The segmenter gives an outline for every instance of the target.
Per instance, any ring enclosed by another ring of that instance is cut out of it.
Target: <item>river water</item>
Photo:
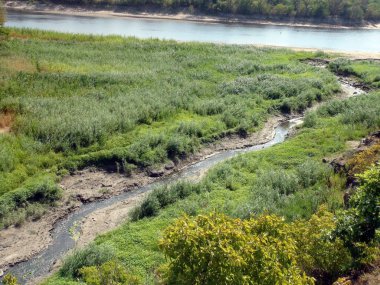
[[[7,19],[6,26],[24,28],[33,28],[63,32],[92,34],[132,36],[140,38],[148,38],[171,39],[181,41],[192,41],[235,44],[250,44],[305,48],[324,49],[338,51],[380,52],[380,29],[361,29],[357,28],[347,29],[335,29],[281,26],[271,25],[253,25],[210,23],[205,23],[185,21],[148,19],[120,17],[92,17],[49,14],[25,13],[9,11]]]

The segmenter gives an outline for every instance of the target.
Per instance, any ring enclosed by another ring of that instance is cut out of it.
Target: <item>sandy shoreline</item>
[[[35,4],[16,1],[5,1],[5,6],[7,10],[12,11],[38,13],[55,14],[79,16],[102,17],[120,17],[133,18],[182,21],[186,21],[215,24],[216,23],[250,25],[270,25],[295,27],[314,28],[341,29],[380,29],[380,23],[367,23],[366,25],[360,26],[337,24],[331,24],[322,22],[318,23],[297,21],[284,21],[257,19],[250,17],[233,15],[227,16],[194,15],[180,12],[175,14],[167,13],[145,12],[140,12],[127,9],[123,10],[101,9],[92,8],[80,6],[67,6],[51,4]]]

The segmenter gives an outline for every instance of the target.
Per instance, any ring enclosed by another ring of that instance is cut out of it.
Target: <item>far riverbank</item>
[[[333,29],[348,29],[352,28],[373,29],[380,29],[380,23],[375,23],[365,22],[361,24],[345,21],[341,19],[331,19],[324,21],[316,20],[288,19],[290,20],[278,19],[267,19],[263,17],[257,17],[238,15],[219,15],[215,16],[200,14],[190,14],[185,11],[171,12],[166,12],[160,9],[153,9],[141,10],[133,8],[119,7],[112,8],[106,7],[75,6],[70,6],[50,4],[32,3],[17,1],[5,1],[5,5],[6,9],[11,11],[41,13],[81,16],[106,17],[126,17],[131,18],[154,19],[171,20],[210,23],[240,24],[249,25],[271,25],[297,27],[324,28]]]

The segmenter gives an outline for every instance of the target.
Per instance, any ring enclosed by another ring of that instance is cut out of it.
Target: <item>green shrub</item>
[[[332,233],[335,230],[336,224],[335,218],[333,214],[327,211],[325,207],[323,207],[307,221],[295,221],[292,225],[292,232],[297,244],[298,252],[297,256],[299,265],[306,274],[314,277],[318,280],[331,284],[340,276],[348,272],[352,264],[352,258],[350,253],[345,247],[344,242],[340,239],[331,239]]]
[[[331,173],[331,171],[325,164],[314,161],[315,160],[308,159],[297,167],[296,170],[299,181],[302,187],[307,188],[312,186],[319,182],[327,182],[327,180]]]
[[[79,274],[80,274],[87,285],[137,285],[142,284],[139,279],[139,278],[133,275],[129,274],[124,266],[115,260],[111,260],[99,266],[90,266],[84,267],[79,270]]]
[[[271,189],[280,195],[288,195],[293,193],[297,191],[299,187],[299,178],[295,174],[281,170],[262,170],[258,175],[254,185],[253,184],[252,192],[258,191],[262,192],[264,188],[266,192],[266,190]]]
[[[16,277],[9,273],[5,275],[2,279],[3,280],[1,280],[4,285],[19,285],[18,281]],[[0,3],[1,5],[1,1]]]
[[[350,208],[344,211],[341,211],[338,217],[337,228],[335,232],[335,236],[342,239],[350,250],[353,256],[357,259],[357,263],[361,263],[362,259],[366,260],[366,247],[370,246],[374,243],[378,245],[380,241],[379,237],[380,221],[380,166],[375,166],[358,176],[360,180],[360,185],[349,202]]]
[[[194,220],[185,216],[179,219],[165,230],[163,238],[160,242],[160,247],[170,261],[169,266],[161,271],[166,284],[253,284],[259,280],[261,284],[314,284],[313,280],[302,273],[296,263],[296,244],[290,236],[291,229],[280,218],[273,216],[264,216],[257,219],[243,221],[214,213],[206,215],[199,215]]]
[[[141,219],[145,217],[151,217],[157,215],[161,207],[160,208],[160,203],[156,195],[149,194],[146,199],[142,202],[140,206],[136,207],[131,214],[131,218],[135,221]]]
[[[115,258],[115,251],[111,246],[107,245],[93,245],[88,246],[83,249],[78,250],[74,251],[71,255],[67,256],[64,261],[62,266],[59,271],[59,275],[63,277],[67,277],[76,278],[81,276],[80,269],[84,267],[94,266],[98,266],[102,264]]]
[[[311,128],[316,126],[317,122],[317,114],[314,112],[307,112],[304,119],[303,126],[307,128]]]
[[[27,216],[27,210],[30,206],[29,213],[40,217],[42,211],[38,203],[43,204],[50,204],[60,199],[62,195],[62,191],[55,183],[51,176],[42,176],[28,182],[23,187],[7,193],[0,197],[0,225],[4,226],[14,224],[19,224],[24,221]]]
[[[143,201],[140,206],[136,207],[131,214],[131,218],[135,221],[141,219],[145,217],[150,217],[158,215],[159,210],[181,199],[184,199],[194,193],[200,194],[199,193],[206,190],[204,185],[193,184],[185,181],[181,181],[172,185],[167,185],[154,189]]]

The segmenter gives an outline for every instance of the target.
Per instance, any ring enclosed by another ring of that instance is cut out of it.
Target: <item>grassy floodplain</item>
[[[0,210],[1,226],[7,226],[40,215],[44,208],[59,200],[61,194],[56,184],[61,176],[80,168],[94,166],[130,174],[133,169],[155,167],[170,160],[177,161],[196,151],[204,144],[230,133],[245,135],[262,127],[264,121],[275,114],[301,112],[316,102],[329,99],[340,90],[336,78],[326,69],[320,69],[301,62],[304,58],[327,57],[324,53],[293,52],[288,50],[151,40],[138,40],[133,38],[84,36],[27,30],[9,29],[9,40],[0,43],[0,103],[2,131],[0,135]],[[356,77],[373,89],[369,94],[345,100],[333,100],[306,114],[304,123],[292,138],[281,144],[259,152],[246,154],[220,164],[209,172],[198,184],[182,183],[154,190],[133,213],[132,219],[119,228],[97,238],[92,245],[66,259],[58,273],[43,284],[82,284],[87,273],[86,284],[97,284],[98,271],[111,273],[124,280],[124,284],[156,284],[160,281],[166,259],[158,243],[167,227],[185,213],[191,217],[214,212],[243,220],[263,214],[274,214],[289,225],[301,225],[309,220],[322,221],[314,215],[323,204],[330,216],[355,218],[354,208],[343,212],[343,192],[346,186],[346,179],[321,162],[323,157],[329,159],[350,150],[350,142],[359,140],[380,127],[380,93],[377,89],[379,64],[373,61],[337,61],[329,64],[329,69]],[[298,249],[297,261],[291,264],[297,274],[304,271],[322,284],[328,284],[357,265],[354,254],[343,246],[355,242],[339,232],[339,223],[331,222],[315,227],[323,233],[332,230],[349,240],[334,244],[319,232],[314,236],[322,246],[329,245],[331,251],[315,253],[322,261],[313,260],[315,247]],[[359,158],[361,171],[367,169],[374,160],[371,152]],[[344,258],[335,263],[335,252],[329,261],[335,245],[339,245]],[[352,244],[351,250],[364,248],[363,244]],[[116,271],[125,267],[129,275]],[[378,186],[378,176],[370,182]],[[374,197],[378,199],[378,189],[374,189]]]
[[[267,118],[277,113],[300,112],[315,102],[329,98],[339,91],[339,84],[331,73],[300,62],[304,58],[318,56],[311,53],[243,46],[190,43],[177,43],[173,41],[143,40],[113,36],[105,37],[63,34],[32,30],[8,29],[9,38],[0,44],[0,108],[2,124],[11,128],[10,132],[0,134],[0,227],[20,223],[27,217],[40,216],[45,206],[58,200],[61,194],[56,184],[60,177],[71,171],[88,166],[95,166],[129,174],[132,170],[153,167],[170,160],[177,161],[196,151],[203,144],[217,139],[229,133],[245,134],[260,129]]]
[[[353,98],[345,101],[333,101],[313,112],[308,114],[305,124],[299,128],[296,135],[284,143],[256,153],[245,154],[217,166],[198,184],[184,183],[167,188],[157,189],[148,196],[138,211],[149,209],[145,218],[138,217],[133,221],[127,222],[120,228],[98,237],[92,245],[86,249],[87,254],[101,249],[109,252],[127,268],[128,272],[139,277],[142,284],[157,284],[159,269],[167,260],[158,245],[165,229],[185,213],[191,217],[216,211],[232,217],[246,219],[253,215],[269,213],[284,217],[287,222],[307,220],[324,204],[333,214],[343,209],[343,194],[347,183],[344,177],[334,173],[327,165],[322,163],[322,158],[332,158],[349,150],[349,141],[358,140],[380,127],[380,92],[374,92],[366,96]],[[69,276],[78,265],[79,257],[67,261],[59,273],[42,284],[82,284]],[[327,268],[331,271],[326,283],[321,280],[317,284],[331,284],[340,274],[347,273],[347,269],[340,269],[340,259],[334,263],[339,269]],[[370,162],[363,162],[366,168],[370,167]]]

